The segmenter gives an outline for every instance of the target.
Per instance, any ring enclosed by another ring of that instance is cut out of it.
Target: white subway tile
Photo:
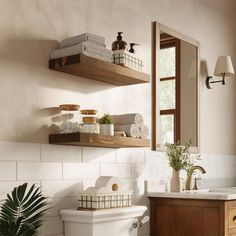
[[[236,165],[236,156],[234,155],[225,155],[225,159],[224,160],[226,165]]]
[[[144,163],[144,149],[142,148],[134,148],[136,149],[128,148],[117,149],[117,163]]]
[[[209,165],[220,165],[225,164],[225,156],[223,155],[209,154]]]
[[[42,144],[41,147],[41,161],[58,162],[81,162],[82,157],[82,148],[80,147],[74,146],[56,145]]]
[[[66,179],[80,179],[97,178],[99,175],[99,164],[97,163],[64,163],[63,166],[63,178]]]
[[[134,180],[133,185],[133,189],[134,193],[137,193],[137,191],[140,195],[141,193],[144,194],[145,192],[145,179],[141,178],[138,178]]]
[[[115,163],[116,161],[116,149],[112,148],[103,148],[87,147],[83,147],[83,162],[94,162],[111,163]]]
[[[155,163],[159,164],[160,162],[163,158],[163,154],[159,152],[150,150],[145,150],[145,163],[150,163],[154,164]]]
[[[204,168],[206,172],[205,174],[201,174],[201,173],[196,171],[195,173],[199,173],[197,174],[201,175],[202,178],[212,178],[217,176],[217,166],[215,165],[207,165],[202,167]]]
[[[70,197],[68,198],[50,198],[49,201],[50,205],[50,209],[46,212],[46,217],[59,216],[59,214],[60,210],[65,209],[76,209],[79,205],[78,201],[78,197]]]
[[[82,182],[82,191],[83,191],[89,187],[94,187],[95,185],[96,179],[83,179]]]
[[[18,180],[48,180],[61,179],[62,177],[62,164],[60,163],[39,162],[38,162],[19,162],[17,166]]]
[[[53,180],[49,181],[45,180],[47,181],[41,181],[42,189],[45,195],[52,197],[70,197],[78,195],[78,193],[82,190],[81,187],[81,181],[75,180]]]
[[[133,191],[134,189],[134,181],[131,179],[121,179],[122,187],[123,191]]]
[[[0,195],[6,195],[8,193],[12,192],[14,188],[20,185],[21,185],[27,181],[24,181],[3,181],[1,182],[0,183]],[[27,180],[28,185],[30,188],[32,184],[36,184],[36,187],[39,187],[40,186],[40,182],[38,181],[28,181]]]
[[[235,187],[236,185],[236,178],[234,177],[230,177],[226,179],[227,183],[227,186],[231,187]]]
[[[50,217],[44,218],[44,219],[40,234],[42,236],[52,235],[59,234],[63,234],[63,223],[59,216],[54,216],[56,217]]]
[[[110,176],[116,176],[120,178],[130,178],[131,176],[131,171],[130,164],[101,164],[101,175]]]
[[[158,176],[158,166],[155,164],[134,164],[132,167],[132,177],[136,179],[139,178],[145,179],[146,178],[153,178]]]
[[[16,162],[7,162],[1,161],[0,164],[0,181],[7,181],[16,180]]]
[[[223,187],[227,185],[227,181],[226,178],[209,178],[205,179],[202,179],[200,183],[201,183],[201,188],[212,188]]]
[[[195,164],[198,165],[202,166],[209,165],[209,155],[207,154],[200,154],[200,160],[196,161]]]
[[[217,176],[220,177],[236,177],[236,165],[220,165],[222,166],[217,166]]]
[[[0,142],[0,160],[13,161],[39,161],[40,159],[40,144],[27,143],[13,142]]]

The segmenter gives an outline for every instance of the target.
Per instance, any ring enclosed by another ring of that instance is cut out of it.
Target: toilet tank
[[[60,211],[61,218],[64,223],[65,236],[126,236],[137,236],[137,228],[133,228],[133,223],[138,221],[138,217],[143,215],[147,208],[146,206],[133,206],[131,207],[115,208],[90,211],[86,210],[65,209]]]

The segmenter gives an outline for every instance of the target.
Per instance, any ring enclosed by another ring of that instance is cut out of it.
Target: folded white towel
[[[146,125],[142,125],[140,128],[140,137],[143,138],[147,138],[149,134],[149,130],[147,126]]]
[[[98,45],[96,45],[90,42],[82,42],[73,46],[55,50],[51,53],[51,59],[59,58],[61,57],[74,55],[85,52],[85,51],[87,52],[96,54],[102,57],[110,58],[112,61],[112,51],[108,49],[106,49]]]
[[[112,63],[112,59],[109,57],[94,53],[85,51],[83,52],[82,53],[82,54],[87,56],[90,57],[98,59],[98,60],[110,62]]]
[[[143,118],[141,114],[137,113],[131,113],[127,114],[117,115],[112,115],[112,118],[116,126],[117,125],[121,125],[132,124],[137,124],[140,128],[143,123]]]
[[[137,124],[128,124],[126,125],[115,125],[114,128],[115,131],[124,131],[128,137],[131,137],[136,138],[140,137],[140,130]]]
[[[69,47],[84,41],[89,41],[94,42],[105,48],[105,38],[101,36],[89,33],[86,33],[82,34],[69,38],[66,39],[61,41],[60,45],[60,49],[61,48]]]

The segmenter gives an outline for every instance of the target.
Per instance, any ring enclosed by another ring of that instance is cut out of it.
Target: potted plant
[[[191,139],[188,143],[183,146],[182,147],[179,143],[169,144],[168,143],[164,146],[166,146],[166,155],[168,162],[169,165],[172,169],[172,174],[170,182],[170,188],[171,192],[181,192],[182,190],[182,186],[180,178],[180,172],[181,170],[185,170],[189,175],[191,171],[193,166],[194,166],[194,162],[200,158],[200,155],[192,155],[191,157],[189,150],[191,143]]]
[[[107,114],[103,114],[105,115],[100,119],[100,133],[106,135],[112,135],[113,137],[114,133],[114,123],[112,118],[111,115]]]
[[[0,236],[34,236],[39,235],[39,229],[42,224],[42,217],[48,208],[47,198],[43,195],[39,186],[37,189],[34,184],[27,190],[28,183],[23,184],[14,188],[11,194],[7,194],[7,199],[2,202],[0,213]]]

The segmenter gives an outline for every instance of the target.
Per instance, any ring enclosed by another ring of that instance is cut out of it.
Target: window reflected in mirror
[[[192,146],[197,146],[197,47],[193,45],[166,33],[162,32],[160,36],[159,66],[159,86],[158,90],[159,94],[158,98],[159,100],[159,119],[158,123],[159,127],[159,133],[158,135],[159,139],[158,143],[161,145],[168,143],[180,142],[182,144],[186,144],[191,138]]]

